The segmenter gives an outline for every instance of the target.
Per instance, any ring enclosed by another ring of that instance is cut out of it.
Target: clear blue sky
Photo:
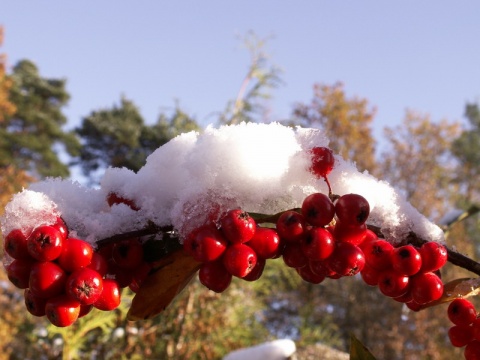
[[[203,125],[214,120],[209,114],[223,109],[227,100],[235,97],[248,66],[248,53],[237,38],[252,30],[260,37],[273,36],[267,45],[273,62],[283,68],[284,85],[273,92],[274,98],[271,102],[273,120],[288,117],[294,102],[308,102],[312,96],[312,85],[317,82],[332,84],[337,81],[344,82],[347,95],[367,98],[378,110],[374,126],[376,137],[381,136],[383,126],[401,123],[406,107],[431,114],[433,119],[462,120],[465,102],[478,101],[480,94],[480,1],[414,1],[284,1],[278,0],[206,1],[123,1],[119,0],[85,1],[33,1],[3,0],[0,13],[0,23],[5,27],[5,41],[2,51],[7,53],[10,66],[22,58],[34,60],[43,76],[68,79],[67,87],[72,99],[65,111],[69,119],[69,126],[78,125],[81,118],[94,110],[118,103],[122,93],[138,105],[147,122],[154,122],[161,110],[173,108],[175,99]]]

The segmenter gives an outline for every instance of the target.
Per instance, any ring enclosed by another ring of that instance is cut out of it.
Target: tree
[[[393,128],[387,127],[385,131],[385,138],[390,147],[388,151],[383,152],[380,167],[381,177],[402,190],[407,200],[423,214],[437,220],[444,215],[449,205],[453,204],[453,192],[450,186],[454,172],[454,166],[450,153],[453,140],[458,136],[460,128],[458,123],[445,120],[433,122],[428,114],[423,114],[408,110],[402,124]]]
[[[0,54],[0,123],[4,122],[7,117],[11,116],[15,113],[16,109],[14,105],[9,98],[10,94],[10,90],[12,86],[12,82],[11,78],[6,75],[6,54]],[[0,47],[3,43],[3,27],[0,26]]]
[[[271,97],[270,91],[281,84],[280,69],[269,61],[269,56],[265,49],[266,47],[267,39],[260,39],[254,32],[249,32],[242,42],[249,52],[250,56],[250,62],[248,70],[242,82],[235,100],[228,103],[224,112],[220,114],[219,121],[222,124],[237,124],[242,122],[263,121],[267,120],[265,114],[267,110],[263,102]]]
[[[297,103],[293,110],[293,123],[308,127],[318,127],[324,129],[329,139],[329,147],[344,158],[355,162],[359,170],[368,170],[373,173],[375,172],[375,141],[372,136],[371,125],[376,112],[375,108],[370,107],[367,100],[357,97],[347,98],[343,83],[337,83],[331,86],[323,84],[315,84],[313,88],[314,92],[313,98],[309,104]]]
[[[19,169],[13,165],[6,165],[0,169],[0,202],[3,213],[3,208],[10,199],[11,195],[15,193],[34,179],[29,176],[23,170]],[[6,74],[6,62],[7,56],[4,54],[0,54],[0,126],[6,122],[6,119],[14,115],[16,108],[10,99],[10,93],[13,83],[11,77]],[[3,28],[0,26],[0,47],[3,42]]]
[[[468,103],[465,110],[465,116],[469,123],[469,128],[463,130],[459,137],[452,143],[452,153],[459,162],[459,166],[457,170],[457,174],[456,181],[465,184],[464,188],[465,198],[470,202],[479,201],[479,187],[477,181],[480,174],[480,109],[478,104]]]
[[[78,141],[74,134],[61,129],[67,120],[62,111],[62,107],[67,103],[69,96],[65,88],[65,80],[42,78],[35,64],[27,60],[23,60],[14,66],[11,76],[12,84],[10,91],[10,99],[16,108],[16,112],[5,119],[0,125],[0,167],[4,168],[11,165],[28,173],[35,177],[58,176],[65,177],[69,175],[69,169],[61,160],[58,153],[63,147],[67,153],[74,155],[78,150]]]
[[[76,133],[81,137],[83,144],[78,162],[81,166],[85,175],[92,176],[93,172],[104,169],[109,166],[116,167],[125,167],[134,171],[139,170],[145,163],[146,157],[156,149],[180,133],[200,129],[196,122],[177,106],[171,116],[162,113],[154,125],[146,125],[143,118],[135,104],[126,98],[122,98],[119,106],[115,105],[110,109],[94,111],[82,120],[81,126],[76,129]]]
[[[82,138],[82,148],[80,152],[80,161],[85,174],[108,166],[119,167],[126,167],[130,169],[137,170],[142,166],[141,162],[138,158],[139,139],[141,135],[144,125],[144,121],[137,108],[133,103],[125,98],[122,98],[119,106],[114,105],[113,109],[105,109],[91,112],[91,114],[84,118],[80,127],[76,129],[77,134]]]

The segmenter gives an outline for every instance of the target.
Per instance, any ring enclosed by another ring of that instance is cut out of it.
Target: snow
[[[296,347],[295,343],[291,340],[287,339],[280,339],[260,344],[256,346],[242,349],[236,350],[230,353],[223,358],[223,360],[246,360],[244,359],[253,360],[285,360],[291,356],[296,352]]]
[[[53,223],[57,215],[61,215],[76,235],[92,242],[120,233],[143,228],[150,221],[160,226],[173,225],[182,237],[194,228],[204,223],[209,216],[219,217],[222,212],[235,207],[240,207],[247,211],[271,214],[291,208],[299,207],[306,196],[314,192],[328,193],[326,183],[309,172],[310,160],[308,150],[314,146],[328,146],[328,140],[322,131],[315,129],[293,128],[274,123],[268,124],[244,123],[237,125],[206,128],[202,133],[192,132],[180,135],[158,149],[149,156],[145,165],[136,173],[124,168],[107,168],[98,188],[87,188],[71,180],[51,179],[36,183],[14,196],[0,222],[4,235],[14,228],[26,229],[37,226],[41,223]],[[357,170],[354,164],[336,156],[336,165],[329,177],[334,193],[341,195],[348,193],[357,193],[362,195],[370,202],[371,212],[368,223],[380,227],[383,233],[392,241],[396,241],[413,231],[426,240],[443,241],[443,232],[415,209],[389,184]],[[140,210],[136,211],[124,204],[109,206],[105,198],[111,192],[132,200]]]

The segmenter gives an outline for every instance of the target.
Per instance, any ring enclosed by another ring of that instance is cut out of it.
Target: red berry
[[[137,293],[145,279],[148,277],[153,267],[151,263],[145,262],[139,267],[139,268],[134,271],[132,280],[130,284],[129,283],[129,287],[133,292]]]
[[[303,266],[305,267],[297,268],[296,270],[297,272],[304,281],[314,284],[319,284],[324,281],[324,280],[326,276],[325,274],[318,274],[312,271],[312,269],[308,266]]]
[[[29,287],[29,282],[31,270],[34,264],[34,260],[30,258],[31,259],[15,259],[8,265],[5,268],[8,278],[16,287],[20,289],[24,289]]]
[[[474,338],[477,340],[480,340],[480,317],[479,317],[475,319],[471,325],[473,329]]]
[[[128,269],[135,269],[140,266],[143,261],[144,257],[144,253],[142,244],[138,238],[129,238],[116,243],[115,244],[112,250],[112,258],[115,263],[121,268]]]
[[[32,265],[29,282],[29,288],[34,295],[44,298],[51,298],[64,292],[66,280],[67,280],[67,273],[58,265],[52,262],[38,262]]]
[[[469,342],[466,346],[464,350],[464,354],[465,360],[480,360],[480,341],[476,339]]]
[[[386,296],[394,298],[404,295],[408,290],[409,292],[410,279],[408,276],[402,275],[398,273],[393,270],[388,270],[381,273],[379,277],[378,286],[380,291]]]
[[[119,195],[114,192],[110,192],[107,196],[107,203],[112,207],[113,205],[120,204],[124,204],[131,208],[133,210],[138,211],[139,207],[136,205],[134,201],[125,197]]]
[[[223,258],[223,263],[228,272],[235,276],[242,278],[248,275],[252,271],[256,264],[257,260],[257,256],[253,249],[245,244],[237,243],[229,246],[225,251]]]
[[[309,260],[304,253],[299,243],[287,243],[284,248],[282,258],[285,264],[289,267],[295,268],[299,268],[308,265]]]
[[[367,228],[364,240],[361,245],[364,246],[362,245],[371,241],[374,241],[379,239],[377,235],[371,230]]]
[[[27,239],[27,246],[29,254],[38,261],[51,261],[56,259],[61,255],[63,243],[65,239],[62,233],[54,227],[45,225],[45,226],[36,227]]]
[[[441,279],[434,273],[430,272],[426,273],[420,273],[416,275],[411,277],[411,291],[413,300],[418,303],[422,305],[438,299],[442,296],[443,292],[443,284]]]
[[[315,147],[310,150],[311,158],[311,164],[310,171],[319,178],[323,178],[329,174],[332,170],[335,164],[335,159],[332,150],[326,147]]]
[[[348,242],[354,245],[360,246],[363,242],[367,234],[367,228],[365,224],[363,224],[356,226],[345,225],[342,221],[338,220],[335,225],[333,229],[333,234],[337,242]]]
[[[92,255],[91,262],[86,266],[89,268],[96,271],[97,272],[103,277],[107,274],[108,268],[108,263],[106,259],[98,252],[94,252]]]
[[[233,243],[244,243],[252,239],[255,233],[256,228],[256,224],[254,219],[246,212],[240,209],[234,209],[229,211],[221,220],[221,230],[227,240]]]
[[[266,259],[270,259],[277,258],[282,249],[282,243],[279,235],[274,229],[261,227],[257,227],[257,228],[253,237],[247,244],[249,246],[256,252],[258,257]]]
[[[229,273],[240,278],[247,276],[253,269],[257,261],[257,255],[253,249],[249,246],[244,244],[233,244],[228,247],[223,256],[223,264]]]
[[[113,248],[115,245],[116,244],[112,242],[101,246],[95,251],[99,254],[108,262],[112,257]]]
[[[63,294],[52,298],[47,300],[45,307],[45,312],[47,317],[52,324],[58,327],[64,327],[69,326],[75,322],[78,318],[80,311],[80,304],[76,301]]]
[[[448,317],[453,324],[458,325],[469,325],[473,323],[477,316],[476,310],[473,304],[469,300],[462,298],[457,298],[452,301],[449,305],[447,311]]]
[[[409,303],[413,301],[411,292],[409,291],[406,292],[406,293],[400,296],[392,298],[394,300],[401,303]]]
[[[257,256],[257,261],[253,269],[244,277],[241,279],[248,281],[255,281],[259,279],[263,273],[266,264],[266,260]]]
[[[50,226],[52,226],[61,232],[63,236],[65,239],[68,238],[69,232],[69,230],[65,222],[62,218],[63,217],[57,217],[56,221],[55,223]]]
[[[404,304],[412,311],[417,312],[421,310],[422,309],[422,305],[419,304],[412,300],[411,301]]]
[[[453,326],[449,329],[448,334],[451,344],[456,347],[462,347],[466,345],[473,340],[473,330],[471,326],[463,325],[457,325]]]
[[[121,299],[121,293],[120,288],[116,280],[110,279],[103,279],[103,290],[98,300],[93,304],[95,308],[104,311],[110,311],[116,309],[120,305]]]
[[[39,317],[41,317],[45,315],[45,307],[47,300],[47,299],[36,296],[28,289],[25,289],[24,294],[24,298],[26,307],[28,312],[33,315]]]
[[[93,305],[82,305],[81,303],[78,318],[81,318],[85,316],[90,313],[93,308]]]
[[[305,219],[310,225],[315,226],[325,226],[329,224],[333,219],[335,214],[335,207],[329,197],[324,194],[320,193],[315,193],[310,195],[305,198],[302,204],[301,211]]]
[[[60,255],[57,260],[59,264],[62,268],[68,272],[72,272],[78,269],[88,266],[91,262],[93,255],[93,249],[91,245],[87,242],[81,239],[73,238],[69,238],[64,242],[62,251]]]
[[[290,210],[281,214],[277,221],[276,226],[277,231],[281,239],[283,239],[288,242],[298,242],[303,237],[307,227],[307,224],[304,217],[300,213]]]
[[[339,198],[335,204],[335,211],[338,218],[343,224],[351,226],[357,226],[361,225],[365,223],[369,215],[370,211],[370,207],[368,201],[362,196],[358,194],[345,194]]]
[[[230,284],[232,279],[232,274],[227,271],[221,260],[216,261],[208,262],[201,265],[199,272],[199,279],[201,283],[209,289],[217,293],[220,293],[226,290]]]
[[[447,249],[442,245],[436,242],[427,242],[422,245],[419,250],[422,260],[422,266],[420,270],[422,272],[432,272],[437,270],[444,266],[447,261],[448,254],[447,253]]]
[[[405,245],[394,249],[391,256],[392,264],[393,269],[399,273],[405,275],[409,276],[418,273],[422,265],[422,259],[417,249],[411,245]]]
[[[366,262],[371,267],[380,271],[385,270],[391,268],[391,255],[394,249],[393,245],[387,241],[382,239],[371,241],[364,243],[361,247],[364,252],[365,256]]]
[[[380,275],[380,271],[372,267],[366,262],[364,267],[360,273],[363,280],[367,285],[373,286],[377,286],[379,282]]]
[[[363,268],[365,264],[365,258],[362,250],[357,246],[347,242],[338,243],[334,251],[328,260],[329,267],[338,274],[342,276],[352,276],[360,272]]]
[[[333,252],[335,248],[335,242],[333,237],[331,233],[327,230],[321,227],[312,227],[311,229],[307,230],[305,235],[300,242],[302,250],[306,257],[312,260],[323,260],[329,257]]]
[[[4,249],[6,253],[15,259],[27,259],[31,257],[28,251],[27,246],[27,237],[22,231],[18,229],[14,229],[5,237],[4,242]]]
[[[325,261],[317,261],[309,260],[308,262],[308,266],[314,274],[326,277],[328,275],[332,273]]]
[[[120,288],[125,288],[129,286],[132,282],[133,280],[133,270],[120,267],[115,261],[114,263],[113,259],[108,262],[108,269],[107,273],[109,277],[115,279],[115,280]]]
[[[184,246],[187,252],[191,253],[195,260],[202,262],[213,261],[220,258],[227,248],[228,242],[220,231],[212,224],[208,224],[200,227],[191,235],[189,235],[185,241]]]
[[[103,290],[103,280],[101,275],[92,269],[86,268],[82,268],[75,271],[71,274],[69,276],[66,283],[66,293],[73,299],[74,299],[83,305],[90,305],[96,302],[99,298]]]

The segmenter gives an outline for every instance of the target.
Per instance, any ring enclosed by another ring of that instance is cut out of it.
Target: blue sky
[[[128,1],[112,0],[72,2],[56,0],[42,1],[3,0],[0,15],[0,23],[5,29],[5,42],[2,51],[7,53],[10,66],[24,57],[34,61],[44,77],[67,78],[67,88],[72,98],[65,111],[71,127],[79,124],[82,117],[99,108],[112,107],[124,95],[136,103],[147,122],[154,122],[161,111],[172,109],[176,100],[203,125],[213,121],[212,113],[223,110],[227,101],[235,97],[248,67],[250,57],[238,38],[252,30],[260,37],[270,37],[267,48],[274,63],[283,69],[284,85],[274,91],[271,103],[271,120],[283,119],[290,115],[293,103],[310,101],[314,82],[331,84],[342,80],[348,96],[364,97],[378,110],[374,125],[376,138],[381,137],[383,126],[401,123],[407,108],[431,114],[433,119],[462,120],[465,103],[479,100],[480,92],[480,3],[476,1],[410,1],[286,1],[276,0],[254,1]]]

